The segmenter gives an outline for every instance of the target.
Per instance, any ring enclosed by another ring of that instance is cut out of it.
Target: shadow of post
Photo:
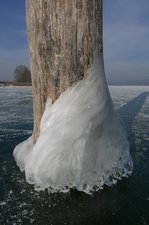
[[[149,92],[144,92],[134,98],[126,104],[118,109],[117,111],[121,118],[122,118],[123,124],[128,133],[128,139],[130,144],[134,146],[135,144],[135,139],[134,132],[132,128],[133,123],[137,115],[140,111],[146,99],[149,94]]]

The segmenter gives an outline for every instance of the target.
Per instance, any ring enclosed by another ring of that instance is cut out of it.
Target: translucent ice
[[[102,56],[97,60],[95,60],[90,70],[87,72],[89,76],[64,92],[53,105],[50,99],[47,100],[46,108],[41,121],[40,136],[34,146],[33,144],[32,137],[16,147],[14,151],[14,156],[18,166],[25,171],[27,182],[35,185],[36,188],[43,189],[48,188],[50,192],[61,191],[68,191],[71,187],[75,187],[78,190],[89,193],[95,190],[102,189],[104,184],[112,186],[111,185],[116,183],[118,179],[129,176],[131,174],[133,165],[129,150],[129,144],[127,140],[125,131],[121,125],[119,120],[114,110],[113,104],[110,96],[105,77],[103,65],[103,60]]]

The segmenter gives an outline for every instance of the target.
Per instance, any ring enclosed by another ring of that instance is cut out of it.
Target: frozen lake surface
[[[74,190],[67,194],[49,194],[45,192],[37,193],[33,188],[25,182],[24,173],[21,173],[17,167],[12,156],[12,151],[16,145],[31,135],[33,118],[32,113],[32,95],[30,87],[6,87],[0,88],[0,225],[19,225],[23,224],[27,225],[31,224],[40,225],[58,225],[62,224],[81,225],[94,225],[98,224],[111,225],[149,225],[149,134],[149,87],[121,86],[110,86],[110,90],[114,103],[115,107],[120,115],[127,130],[129,141],[131,145],[131,153],[134,164],[134,170],[132,176],[128,179],[124,179],[115,186],[111,188],[105,188],[101,192],[95,193],[92,197],[85,194]]]

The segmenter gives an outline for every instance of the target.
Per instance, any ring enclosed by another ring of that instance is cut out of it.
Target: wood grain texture
[[[39,128],[41,117],[45,108],[45,103],[49,95],[52,98],[53,102],[58,98],[60,94],[77,81],[84,78],[86,70],[91,66],[94,57],[98,57],[99,53],[102,52],[103,46],[102,39],[102,0],[26,0],[27,28],[29,44],[31,69],[32,74],[33,96],[34,120],[34,140],[36,141],[40,132]]]

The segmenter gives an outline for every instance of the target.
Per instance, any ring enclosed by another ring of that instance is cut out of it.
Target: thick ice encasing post
[[[101,53],[103,49],[102,36],[102,0],[30,0],[26,0],[27,22],[27,27],[29,44],[33,91],[34,124],[34,141],[36,141],[40,132],[40,123],[42,115],[45,109],[45,103],[49,95],[53,102],[58,98],[60,94],[79,80],[83,79],[87,71],[91,66],[93,62],[93,59],[98,57],[99,53]]]

